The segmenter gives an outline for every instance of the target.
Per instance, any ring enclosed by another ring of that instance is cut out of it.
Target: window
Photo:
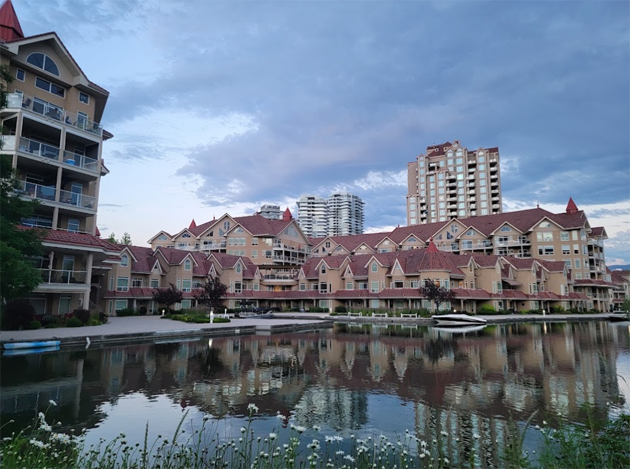
[[[554,247],[552,246],[539,246],[538,249],[538,254],[543,256],[554,255]]]
[[[319,292],[322,293],[326,293],[330,290],[328,290],[328,286],[329,284],[325,282],[323,282],[319,284]]]
[[[109,281],[109,291],[113,291],[114,289],[114,276],[110,276]]]
[[[257,259],[258,255],[257,250],[252,249],[251,252],[251,259]]]
[[[251,240],[251,244],[254,245],[258,245],[258,238],[252,238]]]
[[[240,263],[241,262],[238,262],[235,267],[235,271],[240,274],[242,271],[242,267]]]
[[[143,286],[142,278],[132,278],[132,288],[139,288]]]
[[[21,69],[18,68],[16,71],[16,79],[23,82],[25,81],[25,71]]]
[[[50,82],[39,77],[36,77],[35,83],[36,87],[51,93],[62,98],[66,97],[65,96],[65,89],[57,85]]]
[[[376,262],[373,262],[371,265],[371,271],[373,272],[377,272],[378,270],[378,266]]]
[[[129,278],[127,277],[118,277],[117,280],[117,286],[116,291],[128,291],[129,282]]]
[[[379,308],[380,304],[380,301],[377,299],[373,299],[370,301],[371,307],[372,308]]]
[[[72,218],[68,220],[68,228],[67,226],[68,231],[73,232],[78,232],[80,229],[80,220]]]
[[[153,288],[159,288],[159,279],[151,279],[150,282],[150,287]]]
[[[128,300],[124,299],[125,300],[116,300],[115,303],[115,311],[117,312],[123,309],[127,308]]]
[[[322,273],[320,274],[325,274],[326,272],[326,265],[324,264],[322,264],[320,272]]]
[[[190,279],[183,279],[182,282],[182,292],[191,292],[192,286],[192,280]]]
[[[569,232],[565,231],[562,231],[561,234],[561,241],[569,241]]]
[[[166,235],[163,234],[161,235],[157,238],[159,241],[163,241],[168,239]]]
[[[578,269],[582,268],[581,267],[581,263],[580,259],[576,258],[577,259],[574,259],[575,268]]]
[[[51,58],[46,55],[42,53],[32,53],[27,57],[26,61],[30,64],[45,71],[54,75],[58,76],[60,75],[59,70],[55,62]]]
[[[507,231],[511,231],[511,228],[508,226],[506,225],[502,227],[500,231],[505,232]]]
[[[125,267],[128,266],[129,258],[126,254],[123,254],[121,257],[120,265]]]
[[[563,256],[564,255],[567,255],[571,253],[570,245],[562,245],[561,247]]]
[[[371,287],[370,291],[373,293],[378,293],[379,289],[379,282],[377,281],[372,281],[371,283]]]
[[[300,283],[299,286],[299,290],[301,291],[305,291],[306,289],[306,284],[304,283]]]
[[[191,269],[191,263],[190,259],[186,259],[184,263],[184,268],[186,271],[190,271]]]
[[[89,104],[89,95],[83,92],[79,92],[79,102],[86,104]]]
[[[548,242],[553,241],[553,233],[551,232],[537,232],[536,237],[537,235],[537,241],[540,242]]]
[[[353,282],[346,282],[346,290],[353,290]]]

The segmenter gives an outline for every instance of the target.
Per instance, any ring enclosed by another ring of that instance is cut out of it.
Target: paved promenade
[[[279,313],[272,319],[258,319],[254,318],[232,319],[230,323],[195,324],[163,319],[158,316],[111,317],[107,324],[95,326],[14,331],[0,331],[0,343],[9,342],[22,342],[52,340],[60,340],[63,345],[75,345],[87,343],[87,337],[92,343],[115,342],[127,342],[135,340],[150,340],[168,337],[184,337],[266,333],[272,333],[330,326],[333,320],[341,322],[358,322],[388,324],[417,324],[430,325],[433,321],[429,318],[385,318],[333,316],[323,313]],[[520,315],[503,315],[481,316],[488,320],[488,324],[505,323],[583,321],[600,321],[609,320],[610,313],[596,314]],[[623,315],[615,315],[621,319]]]

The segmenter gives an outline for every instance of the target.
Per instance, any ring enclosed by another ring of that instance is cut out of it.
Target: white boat
[[[247,318],[266,319],[273,318],[275,314],[271,311],[269,311],[264,313],[252,312],[241,312],[237,313],[237,317],[240,318]]]
[[[443,326],[433,326],[432,330],[450,334],[464,334],[483,330],[486,326],[484,323],[479,325],[450,326],[447,327]]]
[[[57,347],[61,344],[59,340],[55,340],[53,341],[44,341],[22,342],[8,342],[4,343],[4,349],[10,350],[19,349],[46,348],[53,347]]]
[[[487,320],[483,318],[472,316],[465,314],[446,314],[442,315],[436,315],[431,317],[436,323],[437,326],[447,327],[462,326],[479,325],[483,325],[487,324]]]

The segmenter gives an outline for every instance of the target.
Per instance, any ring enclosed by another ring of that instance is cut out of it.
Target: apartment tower
[[[298,212],[298,223],[304,234],[309,237],[323,237],[327,235],[328,231],[328,217],[327,202],[325,198],[312,195],[302,195],[297,202]]]
[[[111,261],[117,254],[118,247],[100,239],[96,223],[100,178],[108,172],[101,158],[103,142],[112,136],[99,125],[109,96],[107,91],[89,80],[55,32],[24,36],[11,1],[7,0],[0,6],[0,61],[14,80],[6,84],[7,98],[6,107],[0,108],[0,122],[3,126],[2,153],[9,155],[17,178],[21,181],[20,196],[39,201],[34,214],[22,222],[26,226],[45,229],[43,257],[33,260],[41,270],[42,283],[28,299],[39,314],[65,314],[76,308],[87,308],[98,300],[92,290],[93,278],[110,267],[103,264]]]
[[[436,145],[428,146],[425,153],[418,156],[416,160],[408,164],[407,225],[434,223],[453,219],[502,213],[502,207],[499,152],[497,147],[469,150],[461,145],[459,140]]]
[[[262,216],[268,219],[277,220],[281,220],[283,214],[279,205],[266,204],[261,206],[259,213]]]
[[[334,193],[327,199],[328,219],[328,236],[339,236],[361,234],[363,233],[364,216],[363,209],[364,203],[360,197],[346,192]]]

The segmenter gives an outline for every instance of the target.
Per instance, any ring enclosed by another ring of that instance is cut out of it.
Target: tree
[[[421,295],[425,297],[429,300],[435,304],[435,310],[438,311],[440,305],[446,302],[452,302],[456,298],[456,294],[452,290],[439,286],[429,279],[426,279],[424,285],[424,286],[420,288]]]
[[[171,283],[169,288],[165,289],[155,289],[152,293],[153,299],[159,304],[163,304],[170,310],[172,305],[181,302],[183,298],[183,293],[175,287],[175,285]]]
[[[110,242],[116,244],[131,245],[132,241],[129,232],[124,232],[123,237],[119,240],[115,237],[115,233],[111,233],[107,239]]]
[[[624,311],[625,312],[627,317],[630,318],[630,299],[625,299],[621,306],[622,311]]]
[[[227,286],[221,283],[219,276],[208,275],[206,281],[202,284],[201,289],[196,291],[194,295],[198,302],[212,308],[214,311],[219,312],[224,308],[223,303],[223,299],[227,292]]]
[[[29,217],[34,212],[37,202],[30,200],[25,200],[17,196],[21,189],[20,182],[15,176],[12,166],[12,158],[8,155],[0,155],[0,292],[2,304],[24,297],[41,283],[42,279],[40,272],[35,268],[30,258],[41,254],[43,250],[41,242],[44,233],[39,230],[25,228],[21,226],[22,220]],[[11,77],[6,67],[0,67],[0,108],[5,108],[7,97],[6,83],[11,82]]]

